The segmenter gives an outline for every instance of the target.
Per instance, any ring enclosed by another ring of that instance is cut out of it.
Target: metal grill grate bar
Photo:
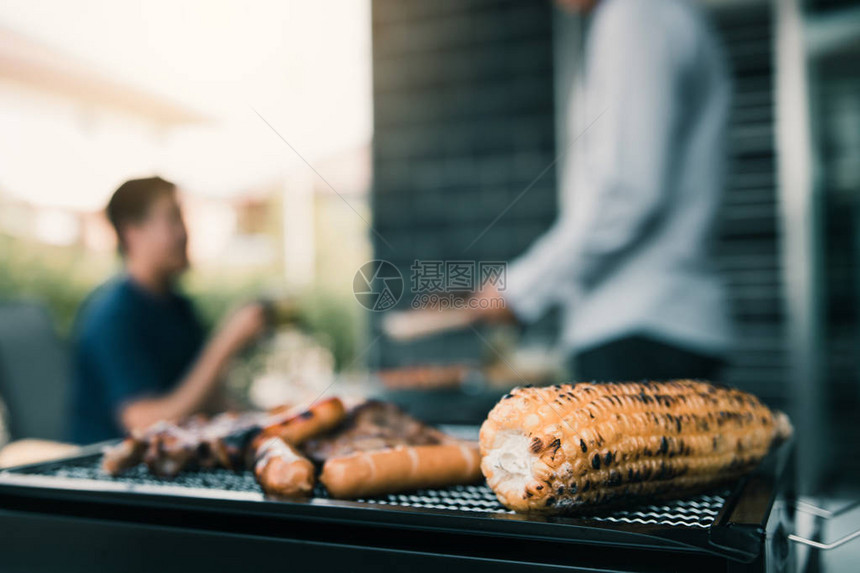
[[[168,480],[152,476],[144,466],[138,466],[117,477],[108,476],[100,470],[100,456],[88,457],[21,469],[17,473],[75,480],[91,480],[157,487],[182,488],[202,488],[214,491],[260,493],[259,487],[251,472],[236,473],[222,469],[188,472]],[[693,528],[707,528],[711,526],[723,505],[728,494],[724,492],[720,495],[702,495],[657,505],[642,506],[628,510],[616,510],[603,515],[590,515],[581,519],[599,522]],[[497,500],[491,489],[485,485],[469,485],[438,489],[419,490],[414,492],[359,499],[358,502],[376,505],[385,505],[423,509],[438,509],[474,513],[513,513],[503,507]],[[318,487],[314,496],[321,498],[328,497],[323,487]]]

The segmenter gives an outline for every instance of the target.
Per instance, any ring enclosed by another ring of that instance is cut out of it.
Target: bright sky
[[[89,63],[115,78],[168,96],[217,119],[213,126],[180,128],[162,136],[114,120],[108,128],[82,129],[80,113],[63,114],[48,106],[39,94],[12,95],[0,93],[0,188],[40,204],[86,208],[100,208],[114,188],[127,177],[149,174],[155,170],[197,193],[232,195],[269,182],[288,170],[308,168],[254,113],[255,108],[312,164],[322,157],[369,142],[371,135],[370,23],[369,0],[252,0],[248,1],[104,0],[0,0],[0,25]]]

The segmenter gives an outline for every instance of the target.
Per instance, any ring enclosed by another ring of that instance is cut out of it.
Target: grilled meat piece
[[[193,416],[180,425],[160,422],[113,447],[106,449],[102,465],[104,472],[115,475],[144,461],[152,474],[164,477],[173,477],[184,469],[221,467],[238,471],[254,466],[256,449],[269,438],[276,437],[292,444],[297,444],[309,437],[331,429],[343,420],[345,412],[342,402],[336,397],[314,403],[306,409],[290,408],[278,408],[267,412],[223,413],[210,420],[202,416]]]
[[[154,474],[164,476],[174,476],[199,453],[194,451],[199,447],[199,438],[197,434],[206,422],[205,416],[195,416],[190,418],[183,424],[177,425],[162,421],[155,424],[144,431],[135,433],[116,445],[105,449],[102,464],[102,470],[111,475],[116,475],[144,461]],[[201,462],[207,462],[201,455]]]
[[[156,426],[155,431],[151,432],[146,442],[146,449],[143,460],[152,474],[161,477],[174,477],[189,465],[195,465],[199,447],[202,442],[200,432],[193,427],[185,427],[162,422]]]
[[[386,388],[393,389],[432,389],[455,388],[460,387],[466,379],[469,373],[469,368],[465,365],[438,365],[434,366],[417,366],[384,370],[377,373],[379,379]]]
[[[364,452],[400,446],[412,446],[446,444],[457,441],[437,429],[423,423],[410,416],[393,403],[371,400],[358,405],[351,409],[341,424],[328,434],[307,440],[301,448],[307,456],[319,464],[330,458],[343,456],[359,452]]]
[[[215,417],[207,427],[202,430],[202,443],[205,449],[209,451],[214,462],[212,467],[221,467],[237,471],[245,469],[248,450],[252,441],[261,431],[266,422],[270,418],[268,414],[263,412],[248,412],[244,413],[226,412]]]
[[[570,384],[541,388],[516,388],[492,409],[480,432],[483,474],[501,502],[508,508],[519,511],[552,513],[574,511],[612,502],[681,495],[736,478],[756,467],[774,442],[788,437],[792,430],[786,415],[763,406],[756,397],[744,392],[695,381],[678,381],[662,383]]]
[[[146,441],[133,437],[128,437],[116,445],[105,448],[103,452],[102,465],[102,470],[109,475],[115,476],[137,465],[142,462],[147,445]]]

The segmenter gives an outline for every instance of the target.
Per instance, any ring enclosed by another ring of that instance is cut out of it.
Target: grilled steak
[[[400,446],[437,445],[456,441],[437,429],[423,423],[410,416],[394,404],[375,400],[369,400],[354,407],[341,424],[328,434],[306,441],[302,448],[306,455],[315,462],[322,463],[330,458],[343,456],[358,452],[364,452]]]

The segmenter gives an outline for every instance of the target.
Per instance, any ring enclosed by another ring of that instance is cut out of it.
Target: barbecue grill
[[[172,480],[155,479],[142,466],[114,479],[99,472],[99,448],[91,446],[74,457],[0,471],[0,567],[14,571],[140,570],[145,571],[231,570],[254,571],[256,565],[293,571],[368,570],[452,571],[552,571],[791,571],[793,560],[793,482],[792,444],[788,442],[771,452],[756,471],[730,487],[683,499],[574,517],[525,517],[505,510],[485,484],[429,490],[351,501],[329,499],[320,487],[307,502],[282,502],[265,499],[251,474],[214,470],[185,473]]]

